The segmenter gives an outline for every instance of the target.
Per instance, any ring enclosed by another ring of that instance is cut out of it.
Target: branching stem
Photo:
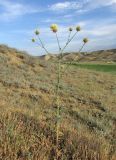
[[[58,44],[60,57],[58,61],[58,69],[57,67],[58,72],[57,83],[56,94],[56,98],[57,112],[57,120],[56,124],[57,122],[56,127],[56,145],[57,149],[56,154],[57,160],[58,158],[58,154],[57,153],[59,149],[59,131],[60,123],[59,125],[60,115],[61,117],[60,112],[60,107],[59,94],[61,79],[62,76],[61,75],[62,70],[61,72],[61,68],[62,62],[61,64],[63,56],[63,52],[64,50],[73,39],[76,35],[78,33],[76,32],[70,39],[71,33],[70,31],[67,42],[63,49],[61,49],[59,41],[57,34],[56,32],[56,36],[57,42]]]
[[[45,47],[42,41],[38,35],[38,38],[40,42],[42,48],[44,49],[47,54],[50,54],[46,48]]]
[[[64,47],[61,51],[61,56],[62,54],[61,58],[63,58],[63,52],[68,45],[74,38],[76,36],[77,32],[75,32],[73,36],[69,39]]]
[[[56,33],[57,44],[58,42],[59,53],[61,53],[61,48],[59,40],[59,39],[56,31],[55,35]],[[61,54],[61,56],[62,56],[62,55]]]
[[[70,31],[68,37],[68,39],[66,43],[67,45],[70,40],[71,35],[71,31]]]
[[[62,74],[63,75],[68,68],[74,61],[76,59],[77,55],[76,55],[73,60],[68,63]],[[78,52],[78,54],[81,52],[85,45],[85,43],[84,43]]]

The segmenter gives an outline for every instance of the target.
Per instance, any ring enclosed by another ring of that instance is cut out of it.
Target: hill
[[[110,50],[103,50],[91,52],[82,52],[81,54],[79,53],[74,52],[76,53],[64,53],[63,60],[66,61],[70,61],[75,59],[76,56],[76,60],[78,60],[80,62],[116,62],[116,49],[112,49]],[[58,55],[50,54],[52,55],[47,56],[49,55],[40,56],[41,59],[50,60],[50,59],[53,60],[58,58]]]
[[[54,100],[55,96],[56,76],[57,64],[42,58],[33,57],[24,52],[2,45],[1,44],[0,49],[0,159],[3,160],[55,160],[56,154],[56,127],[55,129],[56,121],[56,105]],[[115,132],[116,128],[116,118],[115,114],[116,100],[116,75],[108,73],[70,66],[70,67],[65,73],[62,78],[62,82],[60,86],[60,98],[62,118],[60,125],[60,134],[58,155],[60,160],[115,160],[115,140],[116,136]],[[64,63],[61,67],[65,67]]]

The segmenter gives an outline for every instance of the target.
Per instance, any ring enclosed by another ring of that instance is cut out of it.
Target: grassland
[[[73,63],[73,65],[78,66],[76,67],[83,68],[93,70],[103,72],[107,72],[111,73],[116,74],[116,63],[112,64],[100,63]]]
[[[56,105],[54,102],[55,95],[54,94],[56,82],[56,65],[50,61],[47,61],[35,58],[23,53],[21,53],[14,49],[7,48],[3,46],[0,52],[0,160],[55,160],[56,154],[56,135],[55,131],[56,119]],[[100,72],[72,66],[70,67],[62,78],[62,82],[60,86],[60,94],[61,114],[59,148],[59,160],[115,160],[115,144],[116,136],[115,132],[116,128],[116,76],[115,74]]]

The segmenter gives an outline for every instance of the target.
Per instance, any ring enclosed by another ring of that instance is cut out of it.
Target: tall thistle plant
[[[63,48],[61,48],[59,39],[58,34],[58,28],[57,24],[52,24],[50,27],[51,31],[55,34],[56,40],[58,45],[59,53],[57,64],[57,83],[56,88],[55,99],[57,107],[56,116],[57,121],[56,122],[56,153],[58,153],[59,148],[59,141],[60,133],[59,135],[60,131],[59,133],[60,127],[61,114],[60,110],[61,112],[60,97],[60,87],[62,76],[70,65],[71,64],[76,60],[77,56],[75,56],[73,60],[66,64],[65,68],[63,70],[62,68],[63,60],[64,54],[63,54],[65,50],[67,47],[78,34],[81,30],[81,27],[79,26],[78,25],[75,29],[75,31],[71,26],[68,30],[69,33],[68,36],[66,43]],[[34,38],[33,37],[32,42],[37,44],[38,45],[42,48],[44,49],[44,51],[48,54],[50,54],[46,48],[43,42],[40,37],[40,33],[39,30],[36,30],[35,32],[36,38]],[[85,38],[83,40],[82,47],[81,45],[79,52],[77,53],[80,53],[86,44],[87,44],[88,40],[89,39]],[[57,160],[58,158],[58,154],[57,155]]]

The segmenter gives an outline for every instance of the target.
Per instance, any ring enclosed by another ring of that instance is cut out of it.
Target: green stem
[[[45,47],[42,41],[38,35],[38,38],[40,42],[42,47],[48,55],[49,54],[50,54],[46,48]]]
[[[71,31],[70,31],[68,36],[68,40],[67,40],[66,44],[70,41]]]
[[[56,32],[56,37],[59,49],[59,52],[60,56],[58,62],[58,66],[57,71],[58,69],[58,73],[57,76],[58,74],[57,80],[56,95],[56,99],[57,111],[56,115],[57,113],[56,118],[57,116],[56,129],[56,149],[57,147],[56,156],[57,160],[58,160],[58,156],[57,152],[59,149],[59,130],[60,126],[59,122],[60,118],[60,107],[59,92],[60,88],[61,76],[61,66],[62,62],[61,64],[62,60],[61,62],[63,56],[63,52],[64,50],[73,39],[76,35],[77,33],[77,32],[70,38],[71,33],[70,33],[66,44],[63,49],[61,49],[59,41],[57,34]]]
[[[56,146],[58,151],[59,147],[59,129],[60,125],[59,127],[60,113],[60,107],[59,94],[60,85],[61,77],[61,62],[59,58],[58,65],[58,73],[57,82],[56,95],[56,101],[57,105],[56,103],[57,107],[57,113],[56,118],[57,116],[57,121],[56,124],[57,122],[56,127]],[[58,156],[57,154],[57,158],[58,160]]]
[[[75,58],[76,60],[77,54],[74,59],[68,63],[65,69],[62,74],[63,75],[67,69],[72,63],[73,61],[74,63]],[[78,55],[80,53],[85,45],[85,43],[84,43],[78,52]]]
[[[67,41],[67,42],[63,49],[61,51],[61,56],[62,54],[61,58],[63,58],[63,52],[68,45],[74,38],[76,36],[77,32]]]
[[[56,95],[56,99],[57,111],[56,116],[57,120],[56,125],[56,159],[58,160],[58,156],[59,144],[59,130],[60,126],[59,122],[60,118],[60,103],[59,92],[60,88],[61,76],[61,62],[60,57],[57,64],[57,72],[58,70],[57,76],[57,80]],[[56,37],[59,49],[59,54],[61,54],[61,49],[58,36],[56,32]]]
[[[57,44],[58,42],[59,53],[61,50],[59,39],[56,31],[55,35],[56,33]]]

